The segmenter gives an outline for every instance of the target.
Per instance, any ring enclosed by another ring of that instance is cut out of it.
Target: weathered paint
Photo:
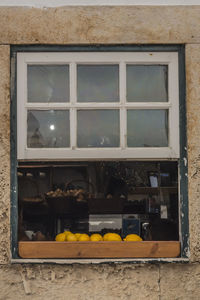
[[[84,52],[93,51],[93,52],[100,51],[98,52],[113,51],[118,52],[125,51],[123,52],[130,51],[134,52],[141,51],[147,51],[151,52],[162,51],[164,52],[169,51],[177,51],[179,55],[179,75],[180,115],[180,164],[179,162],[180,170],[180,227],[181,235],[180,233],[181,249],[181,257],[187,258],[189,245],[188,228],[188,220],[187,177],[187,167],[184,162],[185,162],[184,157],[186,160],[187,152],[185,151],[186,145],[186,119],[185,96],[185,54],[183,46],[144,46],[142,45],[138,46],[133,46],[88,46],[52,46],[31,46],[26,47],[14,46],[11,49],[11,62],[12,60],[11,76],[14,80],[12,90],[11,100],[12,115],[11,113],[12,127],[14,130],[11,141],[11,156],[13,165],[11,174],[12,186],[13,187],[17,185],[16,178],[16,170],[17,162],[16,145],[17,141],[16,128],[16,107],[15,105],[17,100],[16,95],[16,53],[27,51],[28,52],[34,51],[38,52],[42,51],[46,52],[50,51],[59,52],[80,51]],[[11,225],[13,234],[12,239],[12,244],[13,258],[17,258],[18,256],[14,249],[17,249],[17,226],[16,222],[17,216],[17,210],[12,209],[13,216]],[[13,194],[11,202],[14,206],[17,202],[17,195]]]

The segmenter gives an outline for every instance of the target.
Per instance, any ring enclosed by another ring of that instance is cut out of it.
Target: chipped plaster
[[[0,177],[0,282],[0,299],[55,299],[66,299],[70,294],[70,299],[106,299],[110,300],[121,299],[188,299],[198,299],[200,292],[200,207],[199,203],[200,187],[200,141],[199,136],[200,120],[199,116],[200,110],[200,6],[196,7],[84,7],[73,7],[42,9],[18,7],[0,7],[0,143],[0,160],[1,164]],[[189,196],[190,246],[191,257],[189,263],[160,263],[158,260],[156,264],[107,264],[97,265],[81,264],[66,265],[38,264],[11,264],[10,247],[10,156],[10,136],[9,132],[10,114],[10,44],[94,44],[96,43],[105,44],[134,44],[143,43],[155,44],[186,43],[187,114]]]

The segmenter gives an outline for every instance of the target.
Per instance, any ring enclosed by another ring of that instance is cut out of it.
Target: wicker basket
[[[74,213],[76,203],[81,202],[83,202],[81,201],[79,201],[79,194],[77,193],[76,197],[75,195],[54,197],[46,195],[46,200],[52,213],[57,214],[70,214]],[[65,184],[65,191],[69,190],[70,185],[73,185],[78,182],[85,182],[86,184],[91,186],[94,191],[94,188],[92,184],[86,181],[76,179],[78,180],[73,180]],[[84,202],[87,202],[88,199],[86,197],[83,201]]]

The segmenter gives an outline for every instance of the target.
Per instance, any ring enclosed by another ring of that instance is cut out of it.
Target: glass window
[[[168,101],[168,66],[164,65],[127,65],[127,101],[132,102],[164,102]]]
[[[128,147],[168,147],[168,110],[156,110],[148,109],[150,110],[145,110],[138,109],[140,110],[127,110],[127,143]]]
[[[58,148],[69,147],[70,143],[70,136],[69,111],[55,110],[40,111],[38,110],[28,110],[27,127],[27,147],[32,148]]]
[[[28,91],[28,102],[34,103],[47,102],[69,102],[69,65],[28,65],[27,69]]]
[[[79,110],[77,117],[78,117],[77,122],[77,139],[78,139],[77,143],[78,147],[95,147],[99,148],[108,147],[119,147],[120,143],[120,137],[119,110]]]
[[[77,98],[78,102],[119,102],[119,65],[104,65],[77,65],[77,94],[78,92]]]
[[[18,158],[53,159],[57,157],[64,159],[86,159],[92,157],[97,159],[102,158],[110,159],[114,157],[120,159],[146,159],[150,157],[156,159],[179,158],[179,141],[178,91],[177,87],[178,81],[178,60],[177,53],[168,53],[162,52],[156,53],[152,56],[147,53],[121,52],[101,52],[89,53],[68,52],[64,53],[35,53],[33,61],[31,53],[18,53],[18,68],[27,68],[27,79],[25,71],[18,81],[18,101],[21,107],[18,111]],[[22,125],[28,121],[28,126]]]
[[[179,87],[178,52],[140,52],[121,51],[73,52],[66,51],[41,53],[22,52],[17,54],[17,74],[23,74],[17,77],[17,177],[18,196],[15,204],[19,211],[18,228],[19,255],[23,258],[85,258],[179,257],[182,238],[182,219],[185,215],[178,213],[184,208],[180,204],[183,198],[179,196],[181,173],[184,167],[180,158],[179,131]]]

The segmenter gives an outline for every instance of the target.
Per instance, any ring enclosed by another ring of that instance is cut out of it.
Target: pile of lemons
[[[122,241],[122,240],[121,236],[119,234],[110,232],[103,235],[103,236],[97,233],[95,233],[90,236],[88,234],[84,233],[73,233],[69,231],[64,231],[64,232],[57,235],[55,239],[55,240],[60,242],[69,241],[73,242],[78,241],[95,241],[93,242],[102,241]],[[124,241],[142,241],[142,239],[139,235],[135,234],[128,234],[123,240]]]

